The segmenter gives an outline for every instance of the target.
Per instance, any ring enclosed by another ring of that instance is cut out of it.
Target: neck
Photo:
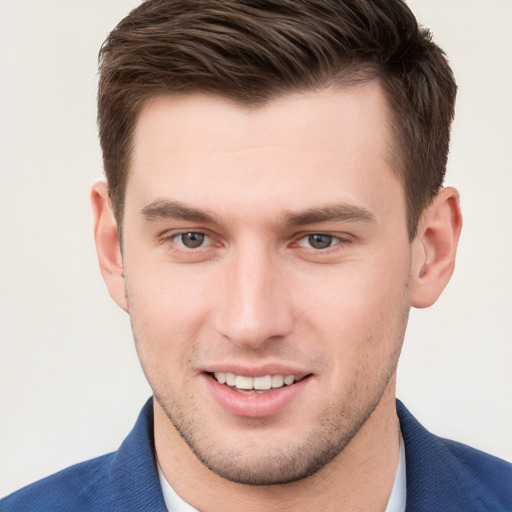
[[[197,509],[206,512],[233,512],[242,509],[248,512],[270,509],[284,511],[309,511],[313,510],[332,511],[348,510],[352,512],[369,510],[384,511],[392,489],[399,457],[399,443],[394,394],[394,383],[390,383],[379,404],[359,431],[341,453],[315,474],[299,481],[283,485],[251,486],[230,482],[213,473],[200,462],[176,431],[155,400],[155,443],[158,460],[164,475],[177,494],[185,501]]]

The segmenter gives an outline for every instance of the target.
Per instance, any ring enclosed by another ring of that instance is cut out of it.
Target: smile
[[[212,375],[215,380],[221,384],[224,384],[237,390],[242,392],[253,391],[268,391],[268,390],[281,388],[284,386],[288,386],[302,379],[294,375],[269,375],[254,377],[239,375],[227,372],[215,372]]]
[[[303,393],[307,386],[314,382],[313,374],[296,372],[291,369],[268,369],[262,371],[253,369],[246,372],[240,369],[240,374],[231,372],[213,371],[203,373],[205,383],[212,397],[224,410],[235,416],[249,418],[264,418],[277,415],[290,406]],[[254,375],[246,375],[252,371]],[[280,371],[284,373],[276,373]]]

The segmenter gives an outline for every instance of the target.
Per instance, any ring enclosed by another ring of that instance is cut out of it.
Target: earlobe
[[[113,212],[109,198],[107,184],[104,182],[99,182],[93,185],[91,192],[91,201],[94,223],[94,235],[97,254],[101,272],[110,294],[116,303],[127,312],[127,306],[125,292],[125,283],[121,250],[116,221]]]
[[[441,189],[432,202],[426,209],[419,223],[417,236],[413,243],[413,252],[412,271],[413,285],[411,299],[411,306],[419,308],[424,308],[433,305],[448,283],[454,270],[456,252],[462,225],[462,219],[458,191],[450,187]]]

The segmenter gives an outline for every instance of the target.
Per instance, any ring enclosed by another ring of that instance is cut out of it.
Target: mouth
[[[271,374],[262,376],[254,377],[225,372],[216,372],[207,374],[220,384],[224,385],[240,393],[253,394],[261,394],[292,385],[310,376],[294,375]]]
[[[308,396],[303,394],[313,380],[313,373],[294,373],[291,368],[287,369],[278,367],[274,369],[269,368],[256,370],[252,369],[245,371],[240,369],[238,373],[224,371],[220,368],[213,368],[203,373],[207,387],[213,399],[228,413],[237,417],[250,418],[266,418],[275,417],[284,410],[289,408],[301,396]]]

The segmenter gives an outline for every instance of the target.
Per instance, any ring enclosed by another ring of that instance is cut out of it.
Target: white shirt
[[[404,512],[406,504],[406,472],[405,451],[403,437],[400,431],[400,450],[399,461],[391,494],[386,507],[385,512]],[[158,464],[158,471],[160,483],[163,493],[164,499],[168,512],[200,512],[179,497],[167,481]]]

